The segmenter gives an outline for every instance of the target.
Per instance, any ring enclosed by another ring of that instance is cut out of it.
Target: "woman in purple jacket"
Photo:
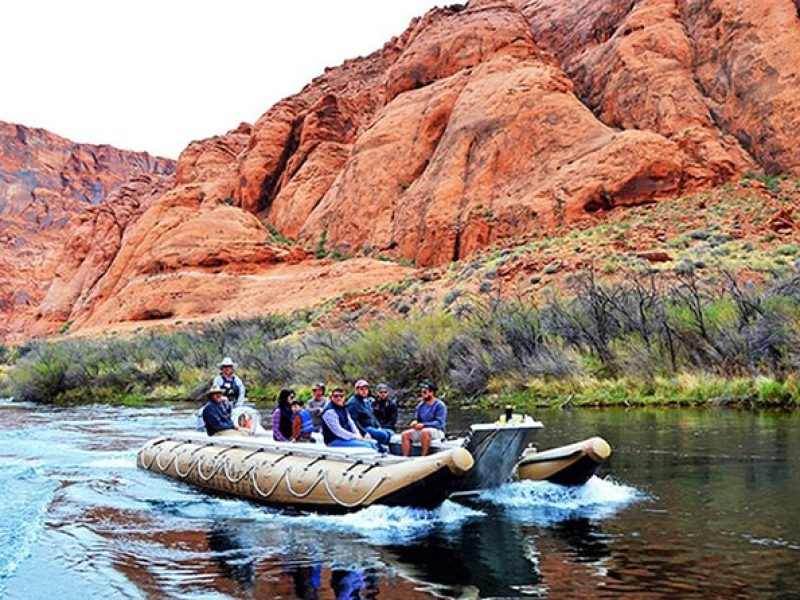
[[[295,396],[294,390],[282,389],[279,394],[277,408],[273,411],[272,420],[272,425],[273,439],[276,441],[286,442],[291,440],[292,436],[292,429],[293,413],[291,403]]]

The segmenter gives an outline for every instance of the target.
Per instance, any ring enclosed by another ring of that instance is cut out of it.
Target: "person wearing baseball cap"
[[[386,383],[381,383],[376,386],[376,396],[375,401],[372,406],[373,412],[381,428],[394,431],[397,426],[398,408],[395,399],[391,397],[391,389]]]
[[[347,410],[361,434],[375,440],[383,450],[386,450],[390,439],[394,432],[386,429],[381,428],[380,424],[376,418],[372,406],[375,400],[370,396],[369,382],[364,379],[361,379],[355,382],[355,390],[346,403]]]
[[[436,397],[437,386],[433,383],[428,381],[423,381],[420,385],[420,396],[421,400],[416,411],[415,420],[411,422],[411,428],[403,432],[401,436],[402,442],[402,451],[404,456],[409,456],[411,451],[412,443],[417,442],[421,443],[421,456],[427,456],[432,440],[439,440],[444,439],[447,414],[446,405]]]

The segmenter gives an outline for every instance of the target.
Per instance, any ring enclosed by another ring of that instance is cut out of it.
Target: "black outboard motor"
[[[527,417],[518,422],[472,425],[463,446],[473,455],[475,463],[473,468],[463,477],[459,479],[457,491],[451,494],[452,498],[475,495],[484,490],[497,487],[509,481],[517,464],[525,451],[543,427],[543,423]]]

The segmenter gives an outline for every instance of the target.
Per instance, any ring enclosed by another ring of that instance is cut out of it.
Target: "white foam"
[[[21,562],[28,556],[37,537],[43,528],[47,511],[58,483],[45,479],[36,467],[13,464],[0,470],[0,485],[7,491],[0,506],[0,582],[14,573]]]
[[[625,506],[645,498],[644,494],[632,487],[616,482],[609,478],[603,479],[593,476],[584,486],[563,486],[548,482],[528,481],[510,483],[495,489],[484,492],[479,496],[479,500],[493,504],[507,510],[512,516],[541,523],[563,520],[580,516],[590,518],[603,518],[611,515]]]
[[[372,506],[353,513],[342,515],[306,514],[288,517],[292,526],[302,526],[320,530],[331,530],[358,535],[378,544],[406,543],[438,528],[445,529],[459,526],[468,519],[483,516],[483,512],[446,500],[441,506],[431,510],[401,507]]]

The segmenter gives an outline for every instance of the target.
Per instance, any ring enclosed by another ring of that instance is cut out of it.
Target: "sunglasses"
[[[342,398],[345,396],[342,394],[332,394],[331,398]]]

